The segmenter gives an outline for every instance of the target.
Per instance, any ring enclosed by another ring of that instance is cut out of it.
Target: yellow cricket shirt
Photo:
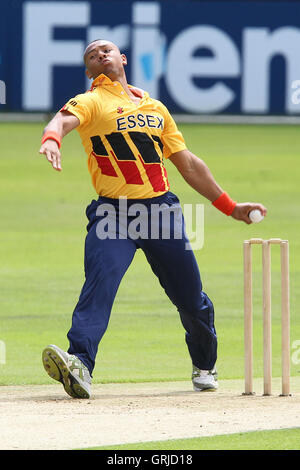
[[[149,198],[159,196],[167,192],[170,188],[163,160],[173,154],[186,148],[184,140],[168,110],[160,101],[150,98],[148,93],[129,85],[135,94],[142,97],[138,105],[133,103],[118,81],[114,82],[101,73],[94,81],[90,90],[69,100],[62,109],[70,112],[79,118],[80,124],[77,128],[88,157],[88,167],[94,187],[98,195],[114,198],[122,196],[132,199]]]

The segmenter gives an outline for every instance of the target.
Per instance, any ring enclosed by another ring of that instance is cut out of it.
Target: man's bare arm
[[[212,174],[207,166],[203,161],[188,150],[185,150],[172,154],[169,158],[190,186],[210,201],[216,200],[223,192],[222,188],[217,184]]]
[[[207,166],[203,161],[188,150],[184,150],[170,155],[169,159],[176,167],[188,184],[199,193],[212,202],[216,200],[224,191],[215,180],[211,172]],[[265,216],[267,212],[266,208],[262,205],[257,203],[250,203],[240,203],[236,205],[232,213],[232,217],[238,220],[241,220],[248,224],[252,223],[249,217],[249,213],[251,210],[258,209]]]
[[[79,125],[80,123],[79,119],[74,115],[67,111],[59,111],[47,125],[44,130],[43,135],[47,132],[50,131],[57,133],[61,138],[61,139]],[[61,171],[61,155],[59,147],[56,141],[51,139],[47,139],[41,146],[39,152],[40,154],[44,154],[55,170]]]

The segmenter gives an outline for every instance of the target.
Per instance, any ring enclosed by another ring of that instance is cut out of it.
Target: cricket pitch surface
[[[135,383],[125,384],[97,384],[92,387],[92,398],[87,400],[70,398],[59,383],[51,385],[0,386],[0,450],[62,450],[150,441],[208,436],[249,431],[300,427],[300,377],[292,377],[291,382],[291,397],[280,397],[281,379],[273,379],[273,396],[262,396],[262,380],[254,380],[255,396],[243,396],[244,384],[242,380],[219,380],[219,390],[215,392],[194,392],[190,381],[186,382]]]

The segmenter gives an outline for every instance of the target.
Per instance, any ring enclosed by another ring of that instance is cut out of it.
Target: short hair
[[[96,39],[90,42],[86,45],[85,49],[91,44],[98,41],[102,41],[104,39]]]

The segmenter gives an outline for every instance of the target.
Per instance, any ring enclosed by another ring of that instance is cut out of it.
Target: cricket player
[[[125,69],[127,58],[116,45],[107,40],[95,40],[87,46],[84,55],[87,76],[93,80],[91,89],[70,99],[57,113],[44,130],[40,151],[47,159],[55,170],[61,171],[61,143],[64,136],[76,128],[79,133],[88,158],[87,162],[93,185],[98,197],[89,204],[86,211],[88,222],[85,246],[85,281],[73,313],[71,326],[67,335],[69,342],[68,352],[54,345],[46,346],[42,356],[43,364],[49,376],[62,383],[66,392],[73,398],[89,398],[91,394],[91,380],[99,344],[106,330],[114,300],[120,283],[134,256],[137,249],[142,249],[153,271],[167,295],[178,311],[185,333],[186,342],[192,363],[192,383],[195,391],[216,390],[218,386],[215,364],[217,359],[217,338],[214,322],[214,305],[203,290],[198,266],[185,232],[182,212],[178,198],[171,190],[163,160],[169,159],[189,185],[226,215],[250,225],[249,212],[257,208],[265,217],[267,210],[261,203],[237,203],[218,185],[206,164],[187,149],[184,139],[167,109],[160,101],[151,98],[147,92],[127,83]],[[148,228],[139,236],[134,236],[128,227],[134,220],[134,209],[138,203]],[[153,218],[153,208],[160,208],[162,217]],[[110,228],[104,237],[103,230],[106,224]],[[164,236],[167,227],[169,236]]]

